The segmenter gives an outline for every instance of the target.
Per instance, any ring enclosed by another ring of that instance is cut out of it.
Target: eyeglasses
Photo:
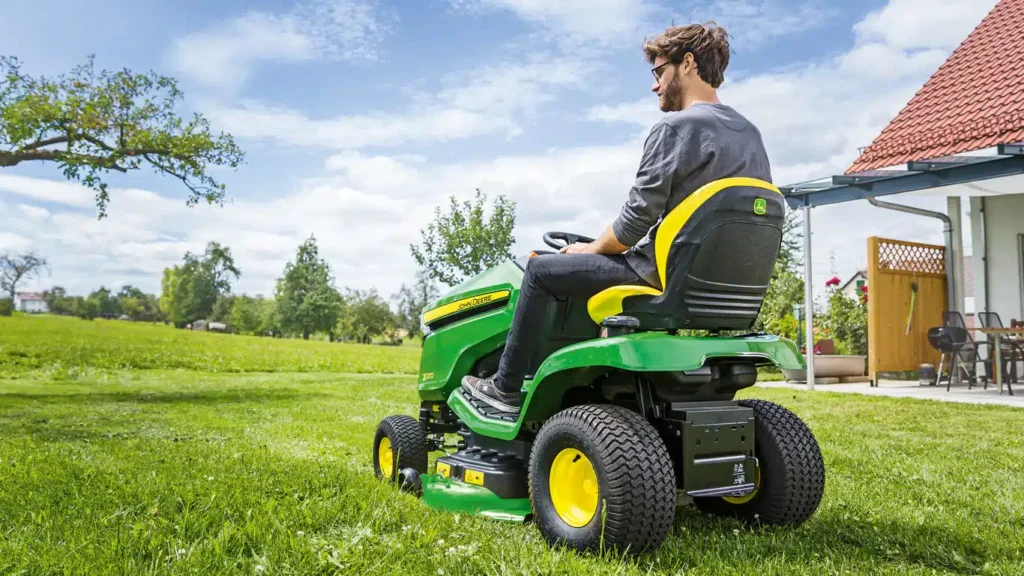
[[[679,64],[683,62],[686,54],[691,54],[693,57],[694,66],[697,64],[696,55],[692,49],[687,48],[677,62],[670,60],[662,64],[651,69],[651,71],[655,78],[659,83],[663,74],[662,68],[670,64]]]
[[[661,82],[660,81],[662,73],[660,69],[668,65],[673,63],[672,61],[668,61],[664,63],[651,69],[651,71],[657,81]]]

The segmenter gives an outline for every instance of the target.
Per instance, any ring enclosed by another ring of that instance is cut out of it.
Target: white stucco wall
[[[1020,235],[1024,235],[1024,193],[1012,195],[985,197],[985,228],[982,227],[981,199],[971,198],[971,207],[975,274],[975,296],[976,306],[979,311],[993,311],[998,313],[1006,326],[1011,319],[1024,319],[1024,299],[1022,295]],[[989,302],[985,302],[985,283],[984,270],[986,260],[988,269],[988,294]],[[985,245],[981,237],[984,229]]]

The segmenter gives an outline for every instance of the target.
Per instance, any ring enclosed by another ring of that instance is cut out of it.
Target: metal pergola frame
[[[804,229],[805,299],[804,306],[807,376],[807,390],[814,390],[814,371],[813,296],[811,242],[811,211],[814,207],[924,190],[1024,174],[1024,143],[999,144],[994,156],[949,156],[907,163],[906,170],[873,170],[821,179],[779,187],[791,209],[804,210]]]

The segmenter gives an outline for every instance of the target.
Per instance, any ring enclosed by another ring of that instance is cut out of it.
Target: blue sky
[[[415,268],[407,248],[447,196],[469,197],[478,186],[491,195],[506,194],[518,203],[517,252],[539,247],[544,230],[567,229],[596,235],[615,217],[630,188],[645,132],[660,115],[639,45],[671,23],[714,19],[729,29],[734,53],[720,97],[756,123],[765,137],[777,184],[842,172],[996,2],[992,0],[721,0],[717,2],[666,2],[655,0],[433,0],[394,2],[379,0],[311,0],[307,2],[114,1],[30,3],[0,0],[0,54],[18,56],[29,74],[60,74],[95,53],[98,67],[152,70],[177,77],[187,96],[183,112],[202,111],[216,127],[231,132],[247,152],[247,163],[236,171],[219,172],[232,202],[224,207],[184,207],[185,191],[171,179],[144,174],[114,178],[110,217],[98,222],[89,191],[65,182],[51,165],[21,167],[0,171],[0,250],[34,248],[50,256],[51,273],[25,288],[63,285],[76,294],[129,283],[158,293],[161,270],[214,239],[230,246],[243,273],[236,291],[267,294],[302,239],[315,233],[342,286],[377,288],[386,296],[411,279]],[[857,205],[816,212],[816,277],[831,276],[830,257],[841,276],[863,267],[866,238],[873,233],[929,242],[942,239],[937,225]],[[922,198],[909,203],[943,209],[942,200]]]

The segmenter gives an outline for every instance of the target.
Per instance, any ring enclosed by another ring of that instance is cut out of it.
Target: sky
[[[340,287],[375,289],[386,298],[413,279],[416,266],[409,249],[449,196],[468,200],[478,188],[492,199],[501,193],[517,203],[514,253],[541,248],[544,231],[563,230],[596,236],[613,221],[630,191],[647,131],[661,116],[641,42],[673,24],[714,20],[729,30],[733,54],[719,98],[751,120],[762,132],[777,186],[843,172],[995,4],[996,0],[734,0],[671,2],[663,0],[331,0],[283,1],[114,0],[30,2],[0,0],[0,54],[19,57],[28,74],[57,76],[95,55],[97,68],[153,71],[175,77],[185,94],[181,114],[203,113],[216,129],[231,133],[247,155],[238,170],[215,168],[213,175],[228,186],[226,205],[186,207],[187,190],[171,178],[145,173],[112,176],[108,218],[98,219],[92,191],[66,181],[55,166],[43,164],[0,169],[0,251],[33,249],[49,257],[49,271],[23,288],[37,291],[59,284],[75,295],[128,284],[159,294],[162,270],[215,240],[229,247],[242,274],[233,292],[268,295],[301,242],[313,234]],[[844,278],[865,266],[867,237],[874,235],[941,244],[941,222],[885,211],[859,201],[814,210],[815,288],[835,273]],[[945,199],[900,197],[900,202],[945,211]]]

